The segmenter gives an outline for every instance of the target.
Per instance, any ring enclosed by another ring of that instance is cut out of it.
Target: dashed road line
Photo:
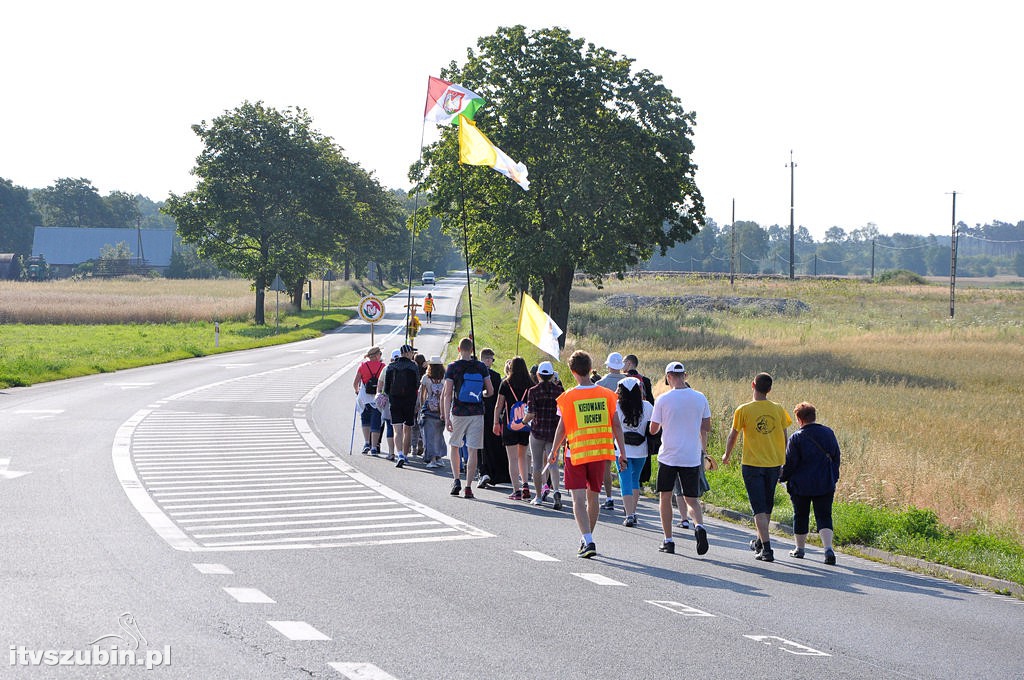
[[[241,603],[250,604],[272,604],[276,603],[275,601],[260,590],[255,588],[239,587],[224,587],[223,589],[236,600]]]
[[[559,562],[559,559],[541,552],[524,550],[516,550],[515,553],[533,560],[543,562]]]
[[[372,663],[345,663],[333,662],[328,665],[350,680],[398,680],[395,677],[387,673]]]
[[[332,639],[304,621],[268,621],[266,622],[287,638],[294,641],[329,641]]]
[[[210,575],[233,575],[234,573],[230,568],[225,565],[217,563],[193,563],[193,567],[197,569],[200,573]]]
[[[585,573],[571,572],[573,575],[597,585],[606,586],[612,586],[627,587],[627,584],[602,575],[594,573]]]
[[[648,603],[680,615],[692,617],[714,617],[714,614],[701,610],[685,604],[673,601],[662,601],[644,600]]]

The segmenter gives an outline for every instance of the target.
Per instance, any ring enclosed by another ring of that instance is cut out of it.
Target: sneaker
[[[426,468],[430,469],[434,469],[438,468],[442,466],[442,463],[436,458],[431,460],[426,464]]]
[[[551,489],[548,484],[544,484],[542,489],[541,496],[541,500],[546,501],[551,493]]]
[[[458,496],[462,489],[461,480],[455,479],[453,482],[450,493],[450,495],[454,496]]]
[[[543,504],[542,498],[539,496],[535,496],[530,502],[531,505],[536,506],[542,506]]]
[[[478,482],[478,488],[483,489],[489,485],[490,481],[490,476],[486,474],[482,474]]]
[[[557,491],[553,495],[553,502],[552,509],[557,511],[562,509],[561,493]]]
[[[522,499],[525,500],[529,500],[531,497],[531,493],[528,484],[523,484],[521,491]]]
[[[404,454],[398,454],[396,465],[397,468],[402,468],[408,460]]]
[[[614,509],[614,504],[613,499],[609,498],[601,505],[601,509],[610,510]]]
[[[675,554],[675,546],[674,541],[663,541],[659,548],[659,552],[670,554]]]
[[[774,553],[772,549],[763,547],[755,556],[755,559],[766,562],[774,562]]]
[[[368,455],[370,453],[371,447],[369,443],[365,443],[363,448],[362,449],[361,453],[364,455]]]
[[[692,527],[688,518],[683,518],[678,524],[679,527],[685,529],[690,529],[694,527]]]
[[[581,558],[586,558],[588,559],[596,555],[597,555],[596,544],[593,542],[591,542],[582,547],[578,555]]]
[[[389,461],[395,461],[396,457],[394,453],[390,451],[387,455],[386,459]]]
[[[623,523],[627,527],[634,527],[636,524],[636,515],[627,515]]]
[[[803,549],[795,548],[789,552],[789,555],[794,558],[801,559],[805,558],[805,552]]]
[[[379,456],[379,449],[373,446],[370,450],[370,455],[375,457]]]
[[[749,544],[750,550],[756,553],[760,552],[762,547],[762,543],[761,543],[760,539],[756,538],[751,539]]]
[[[464,498],[468,499],[472,499],[476,497],[475,496],[471,488],[467,484],[467,486],[464,490]]]
[[[824,563],[827,565],[836,565],[836,555],[832,549],[827,549],[825,552]]]
[[[521,490],[516,490],[506,498],[510,500],[523,500],[522,494]]]
[[[698,525],[695,530],[695,534],[697,553],[699,555],[703,555],[707,553],[709,549],[709,545],[707,537],[707,533],[704,527]]]

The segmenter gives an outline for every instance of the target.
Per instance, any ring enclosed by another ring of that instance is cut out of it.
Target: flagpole
[[[521,328],[523,309],[523,302],[525,293],[522,289],[520,292],[520,308],[517,322],[516,337],[516,355],[520,356],[519,348],[521,333]]]
[[[408,274],[408,288],[407,303],[406,307],[407,311],[405,320],[406,328],[405,334],[406,340],[405,344],[412,345],[412,339],[410,333],[411,316],[413,312],[412,301],[412,292],[414,245],[418,211],[418,200],[419,194],[417,191],[414,198],[414,213],[412,223],[410,227],[410,250]],[[426,122],[424,121],[421,127],[421,142],[419,152],[419,165],[422,166],[422,154]]]
[[[464,182],[464,173],[463,164],[460,159],[459,167],[460,169],[460,188],[461,208],[463,225],[464,257],[466,265],[466,276],[469,308],[470,326],[470,338],[473,344],[473,358],[476,359],[475,338],[475,333],[473,317],[472,294],[470,275],[470,268],[468,254],[468,236],[467,219],[465,205]]]

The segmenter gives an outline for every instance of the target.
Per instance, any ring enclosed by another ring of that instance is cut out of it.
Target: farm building
[[[31,255],[45,257],[52,273],[57,276],[70,276],[80,264],[93,260],[99,260],[104,246],[113,247],[120,243],[126,243],[131,252],[130,266],[132,271],[165,271],[170,264],[172,254],[177,243],[176,231],[166,229],[100,228],[69,227],[35,227]],[[129,273],[123,271],[111,273]]]

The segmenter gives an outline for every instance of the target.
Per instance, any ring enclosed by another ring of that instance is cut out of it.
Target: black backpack
[[[393,365],[390,369],[393,373],[391,380],[388,396],[393,399],[406,399],[415,397],[419,382],[419,372],[417,366],[412,362],[400,362],[399,364]]]
[[[378,388],[379,377],[385,368],[383,365],[376,374],[371,374],[371,378],[366,383],[366,393],[369,395],[376,395]]]

